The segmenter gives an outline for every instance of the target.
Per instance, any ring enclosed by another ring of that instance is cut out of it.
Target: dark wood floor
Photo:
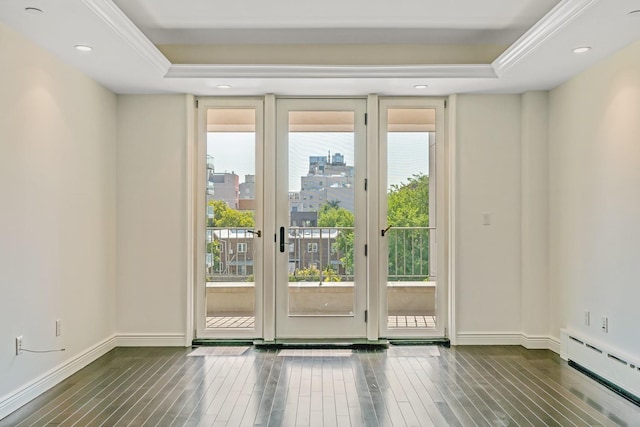
[[[250,347],[206,347],[195,349],[165,348],[117,348],[0,422],[0,426],[238,426],[248,425],[299,426],[527,426],[640,426],[640,409],[569,367],[552,352],[526,350],[520,347],[461,347],[448,349],[434,346],[392,347],[387,350],[260,350]]]

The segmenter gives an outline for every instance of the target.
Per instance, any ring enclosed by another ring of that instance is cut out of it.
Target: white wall
[[[2,199],[0,213],[0,414],[2,418],[4,396],[22,388],[51,369],[77,357],[114,335],[115,292],[116,178],[116,99],[115,95],[77,71],[64,64],[0,23],[0,51],[3,55],[0,70],[0,191]],[[15,355],[15,338],[18,334],[24,336],[24,347],[39,349],[67,348],[65,353]],[[63,335],[55,338],[55,319],[63,321]]]
[[[186,327],[187,269],[187,198],[186,143],[188,136],[188,103],[193,101],[192,97],[184,95],[122,95],[118,97],[117,208],[118,229],[117,262],[117,331],[121,345],[183,345]]]
[[[456,204],[455,222],[456,226],[456,323],[459,344],[476,342],[476,339],[491,335],[490,341],[495,342],[502,335],[521,334],[521,212],[521,148],[520,143],[521,97],[517,95],[457,95],[455,118],[456,186],[455,190]],[[483,225],[483,213],[491,214],[491,225]]]
[[[544,348],[548,345],[547,339],[549,335],[549,290],[548,261],[549,239],[549,217],[548,200],[549,194],[548,173],[548,105],[549,93],[544,91],[522,93],[521,102],[521,266],[521,301],[522,331],[527,340],[541,340],[540,346]],[[536,345],[532,342],[526,342],[531,347]]]
[[[640,341],[637,333],[640,269],[640,189],[640,41],[552,91],[550,98],[550,268],[552,316],[551,330],[554,337],[558,337],[561,328],[568,328],[635,356],[640,357]],[[609,334],[602,333],[599,327],[601,316],[609,316]],[[591,310],[592,326],[584,326],[584,310]]]

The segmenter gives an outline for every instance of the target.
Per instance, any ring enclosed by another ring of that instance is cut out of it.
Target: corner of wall
[[[549,336],[549,257],[549,214],[548,161],[549,115],[548,92],[544,91],[525,92],[521,98],[521,268],[521,303],[522,331],[525,336]]]

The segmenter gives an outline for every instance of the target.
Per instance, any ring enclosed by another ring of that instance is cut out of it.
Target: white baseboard
[[[457,333],[457,345],[520,345],[528,349],[548,349],[560,355],[560,342],[550,337],[542,336],[529,336],[519,333]]]
[[[116,341],[118,347],[185,347],[185,334],[118,334]]]
[[[554,339],[550,337],[546,336],[528,336],[523,334],[521,337],[521,345],[528,349],[545,349],[550,350],[558,354],[560,353],[560,343]]]
[[[556,353],[557,354],[561,355],[561,342],[556,339],[552,337],[548,338],[549,345],[548,349]]]
[[[70,376],[102,356],[116,347],[116,337],[112,336],[95,345],[73,358],[61,364],[20,388],[0,398],[0,420]]]
[[[521,339],[522,335],[518,333],[479,333],[472,332],[468,333],[457,333],[457,345],[521,345]]]

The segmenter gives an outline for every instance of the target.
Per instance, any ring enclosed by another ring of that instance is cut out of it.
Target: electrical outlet
[[[587,310],[585,310],[584,315],[584,323],[586,326],[590,326],[590,312]]]
[[[56,326],[55,332],[56,330],[56,336],[60,336],[62,333],[62,321],[60,320],[56,320],[55,326]]]
[[[602,322],[601,327],[603,332],[608,333],[608,317],[604,316],[602,318]]]
[[[16,350],[16,355],[20,355],[22,352],[22,342],[23,338],[22,336],[18,336],[15,340]]]

